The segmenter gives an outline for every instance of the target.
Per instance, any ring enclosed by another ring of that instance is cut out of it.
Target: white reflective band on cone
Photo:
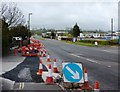
[[[50,58],[50,56],[49,54],[47,58]]]
[[[32,50],[31,46],[30,49],[31,50]]]
[[[52,70],[50,69],[48,69],[48,77],[52,77]]]
[[[43,69],[43,68],[42,64],[39,64],[39,69]]]
[[[53,66],[56,67],[57,67],[57,65],[55,61]]]
[[[99,92],[101,90],[97,89],[94,89],[94,92]]]
[[[88,82],[88,77],[87,73],[84,74],[85,80],[85,82]]]

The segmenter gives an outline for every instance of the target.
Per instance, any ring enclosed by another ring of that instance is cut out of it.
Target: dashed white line
[[[100,63],[94,60],[87,58],[80,56],[74,54],[70,54],[70,55],[80,58],[84,59],[93,63],[95,63],[100,64]]]
[[[98,62],[91,59],[87,59],[89,58],[85,59],[87,60],[94,63],[101,64],[99,63]]]
[[[110,65],[106,66],[110,68],[111,66]]]
[[[80,58],[84,59],[93,63],[100,64],[102,64],[92,59],[87,58],[80,56],[79,56],[75,54],[70,54],[70,55]],[[108,68],[111,68],[111,65],[107,65]]]

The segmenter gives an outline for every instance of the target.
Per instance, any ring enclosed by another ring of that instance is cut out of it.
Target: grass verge
[[[105,47],[105,46],[109,47],[114,46],[119,46],[117,45],[104,45],[98,44],[98,46],[94,46],[96,45],[92,43],[87,43],[76,41],[78,42],[67,41],[63,41],[62,39],[62,42],[67,42],[65,43],[71,44],[83,46],[94,47]]]
[[[45,38],[40,37],[40,40],[45,40]]]

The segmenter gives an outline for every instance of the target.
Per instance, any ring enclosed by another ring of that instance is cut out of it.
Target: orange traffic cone
[[[44,49],[43,51],[46,53],[47,52],[45,48]]]
[[[43,51],[42,55],[43,53],[43,55],[41,56],[46,57],[46,54],[44,50]]]
[[[94,86],[94,92],[99,92],[99,83],[96,79]]]
[[[50,54],[48,52],[47,61],[48,62],[50,62]]]
[[[84,68],[84,76],[85,82],[84,83],[80,88],[83,90],[92,90],[92,87],[89,85],[87,72],[87,68]]]
[[[48,74],[46,80],[46,84],[53,84],[53,79],[52,75],[51,64],[49,64],[48,69]]]
[[[54,73],[58,73],[57,64],[56,63],[56,59],[54,59],[53,70]]]
[[[43,60],[40,60],[39,65],[39,69],[37,73],[37,75],[42,75],[43,68],[42,61]]]

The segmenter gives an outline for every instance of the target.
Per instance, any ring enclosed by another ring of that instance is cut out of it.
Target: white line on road
[[[80,58],[84,59],[93,63],[95,63],[100,64],[100,63],[94,60],[87,58],[80,56],[74,54],[70,54],[70,55]]]
[[[101,64],[96,61],[91,59],[90,59],[87,58],[86,60],[87,60],[94,63]]]
[[[19,89],[21,89],[21,82],[19,85]]]
[[[106,50],[102,50],[106,52],[112,52],[107,50]]]
[[[70,54],[70,55],[80,58],[84,59],[93,63],[100,64],[102,63],[100,63],[95,60],[88,58],[84,58],[86,57],[79,56],[75,54]],[[111,65],[107,65],[108,68],[111,68]]]
[[[24,87],[24,83],[23,82],[19,84],[19,89],[23,89]]]
[[[106,66],[110,68],[111,66],[110,65]]]
[[[24,83],[22,83],[22,88],[21,89],[25,88],[24,87]]]

